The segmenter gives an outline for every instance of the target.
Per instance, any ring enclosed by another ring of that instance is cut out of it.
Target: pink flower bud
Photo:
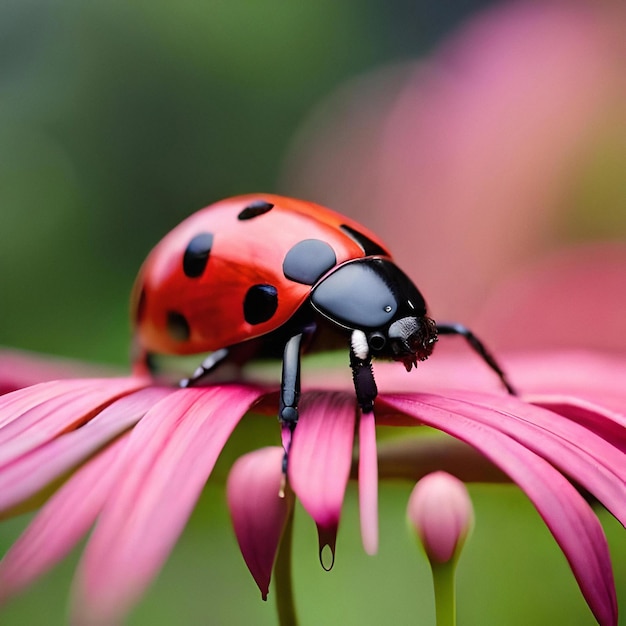
[[[446,563],[458,556],[473,525],[473,507],[464,483],[448,473],[440,471],[428,475],[418,482],[412,492],[407,509],[409,521],[415,529],[429,559],[432,565]]]

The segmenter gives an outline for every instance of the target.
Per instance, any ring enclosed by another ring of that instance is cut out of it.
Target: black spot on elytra
[[[313,285],[323,274],[336,265],[337,261],[335,253],[332,247],[327,243],[318,239],[307,239],[295,244],[287,253],[283,262],[283,273],[287,278],[296,282],[308,285]]]
[[[167,314],[167,319],[166,323],[167,327],[167,331],[171,338],[177,341],[183,342],[188,340],[190,336],[190,327],[185,317],[180,313],[176,311],[169,311]]]
[[[274,204],[261,200],[259,200],[251,203],[238,214],[238,219],[243,221],[244,220],[248,220],[257,217],[266,213],[270,211],[274,206]]]
[[[260,324],[269,320],[273,316],[277,309],[278,305],[278,299],[277,290],[273,285],[265,284],[258,284],[251,287],[247,292],[244,300],[243,307],[245,321],[252,325]]]
[[[213,234],[209,233],[200,233],[191,239],[184,253],[183,260],[183,270],[186,276],[190,278],[195,278],[201,276],[206,267],[213,242]]]
[[[365,256],[388,256],[389,253],[378,244],[362,233],[346,225],[341,225],[340,228],[347,234],[363,249]]]

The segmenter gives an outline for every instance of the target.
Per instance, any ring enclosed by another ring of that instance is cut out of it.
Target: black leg
[[[225,348],[211,353],[194,372],[190,378],[183,379],[179,381],[179,386],[184,388],[192,386],[205,376],[216,369],[229,355],[229,350]]]
[[[518,395],[515,389],[509,382],[504,372],[495,359],[483,344],[470,329],[459,323],[446,323],[444,324],[437,324],[437,330],[439,335],[458,335],[464,337],[470,346],[485,362],[498,376],[504,386],[511,395]]]
[[[133,374],[137,376],[154,376],[157,371],[154,355],[143,348],[140,344],[136,334],[131,341],[130,354],[130,358],[132,365]]]
[[[371,357],[368,353],[358,357],[352,344],[350,351],[350,364],[352,371],[354,385],[358,403],[364,413],[368,413],[373,411],[373,404],[378,392],[372,369]]]
[[[279,418],[281,424],[288,426],[293,433],[298,420],[298,404],[300,393],[300,355],[303,333],[300,333],[290,338],[284,348],[280,397]]]
[[[288,465],[288,457],[292,436],[299,418],[298,405],[300,393],[300,362],[303,333],[299,333],[288,340],[284,348],[278,418],[283,429],[283,443],[285,447],[285,452],[283,458],[283,474],[286,480]]]

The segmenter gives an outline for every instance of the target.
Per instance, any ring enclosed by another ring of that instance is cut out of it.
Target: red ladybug
[[[371,365],[372,357],[401,361],[408,370],[429,357],[439,334],[461,334],[497,374],[510,392],[514,393],[497,363],[470,330],[458,324],[437,324],[427,316],[425,300],[413,283],[395,264],[388,249],[377,236],[353,220],[311,202],[265,194],[229,198],[196,212],[171,231],[152,251],[141,268],[134,290],[135,341],[138,347],[137,363],[149,363],[152,353],[181,354],[212,352],[190,379],[181,380],[181,386],[192,385],[227,359],[240,364],[254,357],[282,356],[283,363],[279,419],[293,430],[298,418],[298,400],[300,389],[300,353],[318,345],[337,345],[338,340],[348,344],[357,400],[364,413],[372,410],[377,391]]]

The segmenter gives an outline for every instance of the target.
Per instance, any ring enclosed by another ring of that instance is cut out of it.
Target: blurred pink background
[[[382,68],[344,85],[316,108],[299,132],[285,161],[280,190],[313,200],[358,218],[390,244],[397,260],[422,290],[436,319],[461,321],[470,325],[496,348],[572,346],[626,349],[626,326],[624,285],[626,277],[626,48],[626,6],[617,2],[503,3],[466,23],[427,58]]]

